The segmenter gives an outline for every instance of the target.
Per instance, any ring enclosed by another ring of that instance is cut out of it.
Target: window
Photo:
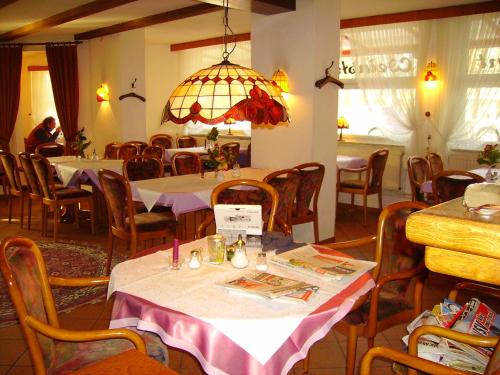
[[[52,89],[52,87],[48,70],[38,70],[36,71],[30,71],[31,81],[31,115],[33,127],[42,122],[44,118],[51,116],[56,118],[57,123],[58,122],[56,109]]]

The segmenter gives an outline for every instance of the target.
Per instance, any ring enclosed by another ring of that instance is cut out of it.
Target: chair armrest
[[[83,342],[113,339],[125,339],[133,343],[137,350],[145,354],[146,350],[145,344],[141,336],[135,332],[127,329],[112,329],[104,330],[82,331],[68,330],[54,327],[40,321],[32,316],[27,316],[25,321],[28,326],[46,336],[56,340],[72,342]]]
[[[499,337],[480,336],[468,334],[452,330],[447,328],[429,325],[424,325],[415,329],[410,336],[408,346],[408,355],[418,357],[418,339],[423,335],[430,334],[450,339],[474,346],[483,347],[494,347],[498,344]],[[407,375],[416,375],[415,371],[409,370]]]
[[[282,232],[287,235],[292,235],[292,229],[289,225],[284,222],[279,218],[275,216],[275,218],[274,220],[277,227],[279,227]]]
[[[376,242],[376,235],[370,235],[372,236],[367,236],[357,239],[348,241],[336,242],[332,243],[320,244],[320,246],[325,247],[336,250],[337,249],[345,249],[354,248],[374,243]]]
[[[200,239],[206,236],[206,230],[211,223],[215,220],[215,217],[212,211],[207,217],[198,227],[196,233],[196,238],[199,239]]]
[[[49,276],[49,284],[52,286],[78,287],[98,286],[103,285],[108,285],[110,278],[106,276],[101,277],[87,278],[64,278]]]
[[[449,367],[445,366],[401,352],[391,348],[383,347],[373,347],[363,357],[362,359],[359,373],[365,375],[369,375],[371,371],[371,364],[374,359],[379,357],[388,359],[397,362],[426,373],[431,373],[435,375],[469,375],[469,372],[465,372]]]
[[[479,293],[492,296],[496,298],[500,298],[500,289],[495,287],[466,281],[467,282],[461,282],[455,285],[453,289],[449,293],[448,299],[455,301],[459,291],[464,290],[479,292]]]

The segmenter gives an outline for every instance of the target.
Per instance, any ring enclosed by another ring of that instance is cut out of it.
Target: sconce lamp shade
[[[349,128],[349,124],[346,119],[342,116],[338,118],[338,120],[337,124],[339,129],[347,129]]]
[[[96,94],[96,98],[98,102],[110,101],[109,100],[109,89],[107,84],[103,84],[97,89]]]
[[[279,90],[268,80],[254,70],[231,63],[226,59],[220,63],[201,70],[195,73],[182,82],[172,93],[163,111],[162,122],[171,121],[178,124],[183,124],[189,121],[200,122],[211,125],[236,121],[250,121],[256,124],[271,124],[275,125],[289,120],[285,102]]]
[[[272,75],[271,82],[280,89],[282,93],[289,93],[288,76],[283,70],[279,69]]]
[[[426,73],[424,79],[426,82],[435,81],[438,79],[435,73],[437,65],[433,62],[432,61],[428,63],[426,67]]]

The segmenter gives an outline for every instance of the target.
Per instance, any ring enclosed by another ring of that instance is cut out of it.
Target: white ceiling
[[[52,28],[44,30],[19,40],[20,41],[72,40],[75,34],[123,22],[142,17],[198,4],[196,0],[140,0],[86,17]],[[166,43],[170,44],[209,38],[223,35],[222,12],[214,12],[207,14],[157,25],[146,28],[147,43]],[[20,0],[0,9],[0,34],[83,4],[90,0]],[[392,13],[480,2],[485,0],[333,0],[329,1],[340,1],[341,7],[341,19],[351,18]],[[235,33],[249,32],[251,27],[251,14],[244,11],[230,10],[230,24]]]

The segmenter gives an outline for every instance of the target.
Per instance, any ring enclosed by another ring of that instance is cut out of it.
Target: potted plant
[[[87,141],[87,139],[85,135],[84,134],[84,128],[81,128],[76,134],[74,140],[72,144],[72,148],[76,153],[77,156],[82,158],[86,157],[84,152],[88,147],[91,143],[91,141]]]
[[[497,144],[494,145],[488,144],[484,146],[484,150],[479,154],[477,161],[480,165],[488,165],[488,170],[485,177],[489,181],[495,180],[497,173],[493,173],[492,170],[500,161],[500,151]]]
[[[217,141],[219,134],[217,127],[213,127],[207,136],[207,142],[206,146],[207,150],[209,150],[213,148],[216,141]]]

